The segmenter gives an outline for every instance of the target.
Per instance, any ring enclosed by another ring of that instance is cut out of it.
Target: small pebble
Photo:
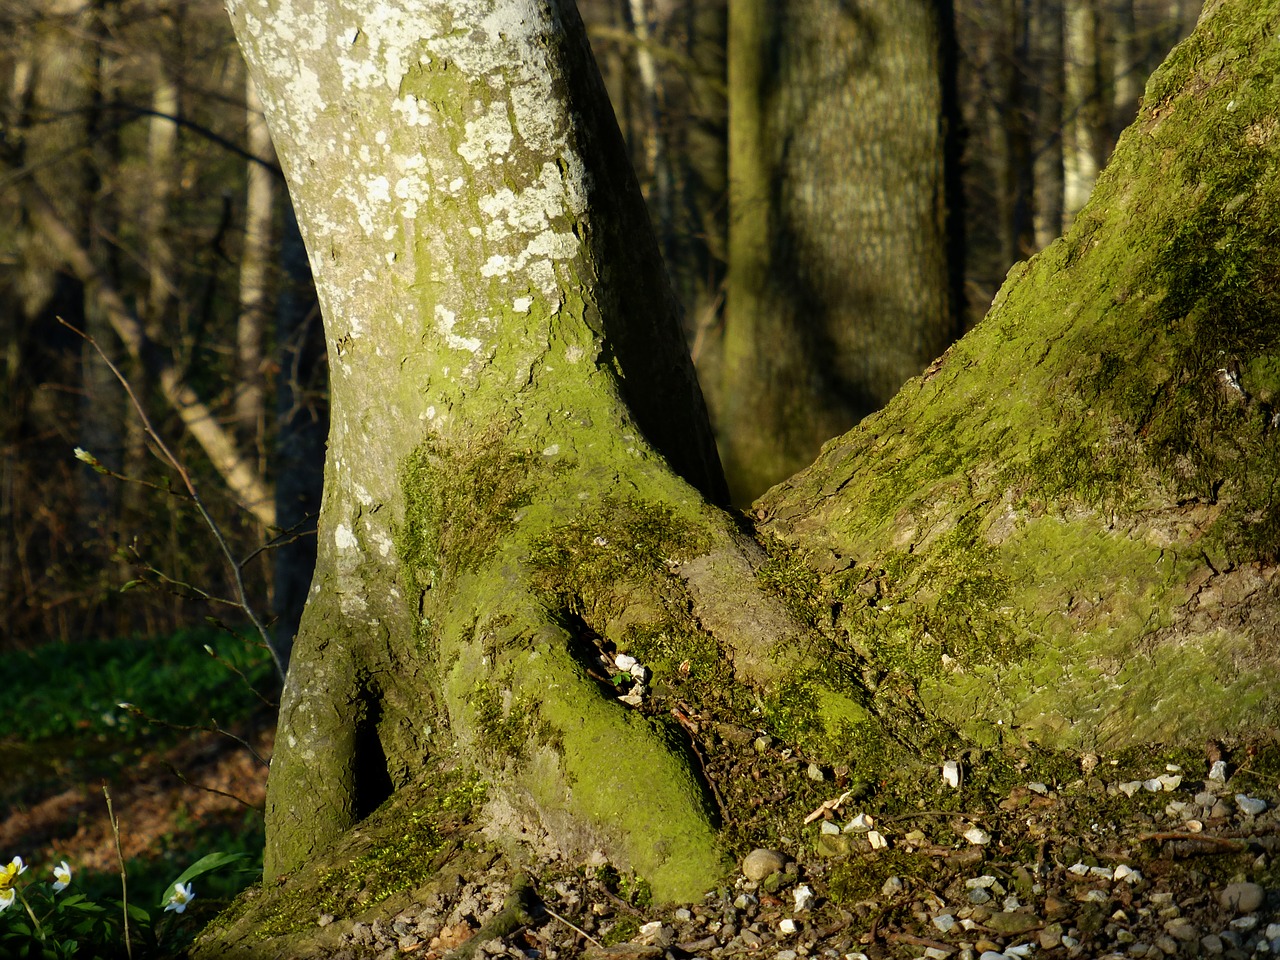
[[[874,819],[865,813],[860,813],[848,822],[843,830],[846,832],[867,832],[874,826]]]
[[[1128,797],[1134,796],[1143,786],[1142,781],[1131,781],[1118,784],[1118,789]]]
[[[890,876],[885,881],[881,889],[882,894],[887,897],[892,897],[901,893],[904,889],[904,884],[900,877],[894,876]]]
[[[1046,784],[1039,782],[1029,782],[1027,785],[1028,789],[1037,794],[1044,795],[1048,793],[1049,789]]]
[[[870,830],[867,834],[867,839],[873,850],[877,850],[886,849],[889,845],[888,840],[882,834],[875,830]]]
[[[615,665],[620,671],[629,672],[638,662],[636,658],[626,654],[618,654],[615,658]]]
[[[1237,794],[1235,797],[1236,804],[1239,810],[1247,816],[1255,816],[1262,813],[1267,809],[1267,805],[1265,801],[1242,794]]]
[[[810,887],[806,885],[799,885],[793,892],[795,907],[797,912],[803,911],[808,909],[813,905],[814,899],[814,894]]]
[[[825,775],[821,767],[814,763],[809,763],[807,770],[807,777],[811,780],[819,782],[825,780]]]
[[[1224,946],[1222,940],[1216,935],[1211,934],[1201,938],[1200,944],[1206,955],[1221,955],[1224,951]]]
[[[1217,760],[1212,764],[1208,776],[1208,780],[1220,783],[1225,783],[1227,779],[1226,771],[1227,767],[1225,760]]]
[[[955,917],[949,914],[943,914],[932,918],[932,924],[942,933],[949,933],[957,924]]]
[[[779,931],[787,935],[794,934],[797,929],[797,925],[794,919],[789,918],[785,918],[779,922]]]
[[[747,855],[744,859],[742,869],[743,874],[748,880],[759,881],[778,871],[782,870],[785,864],[785,857],[780,853],[773,850],[758,848]]]
[[[1239,914],[1248,914],[1260,909],[1265,900],[1266,893],[1264,888],[1259,884],[1245,882],[1229,883],[1219,894],[1219,901],[1224,908]]]
[[[963,838],[973,845],[984,845],[990,842],[990,834],[976,826],[971,826],[962,833]]]
[[[831,821],[822,821],[820,828],[820,832],[824,834],[837,835],[841,833],[841,829],[839,825]]]
[[[953,789],[958,789],[961,781],[961,771],[959,763],[955,761],[946,761],[942,767],[942,778],[945,785]]]

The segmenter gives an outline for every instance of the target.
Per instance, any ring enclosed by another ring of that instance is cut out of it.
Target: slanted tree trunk
[[[598,639],[639,652],[676,685],[685,673],[756,690],[760,720],[797,737],[809,753],[877,769],[892,742],[949,751],[1011,731],[1049,745],[1108,748],[1153,739],[1188,741],[1273,726],[1280,717],[1273,628],[1280,611],[1280,472],[1278,248],[1271,215],[1280,199],[1280,59],[1274,10],[1222,2],[1151,80],[1142,112],[1070,233],[1011,276],[989,317],[892,402],[828,448],[813,466],[757,502],[758,535],[775,553],[763,567],[760,550],[704,499],[717,483],[696,391],[675,360],[637,376],[636,335],[654,352],[679,339],[649,235],[573,11],[531,1],[378,4],[379,21],[333,3],[283,23],[262,0],[240,0],[232,7],[297,204],[322,300],[333,365],[333,412],[317,571],[284,697],[269,789],[267,877],[299,867],[400,786],[411,785],[426,757],[466,757],[491,784],[489,813],[513,831],[529,826],[568,854],[597,851],[650,879],[659,898],[697,896],[723,869],[712,819],[676,738],[606,693],[589,675]],[[209,936],[199,954],[280,955],[281,945],[247,943],[290,889],[261,890],[229,930]],[[767,578],[789,599],[785,607],[760,585]]]
[[[986,319],[875,417],[830,446],[815,464],[758,503],[765,533],[779,537],[823,573],[823,585],[840,608],[839,631],[879,663],[877,682],[911,686],[928,712],[975,739],[995,740],[999,725],[1040,743],[1090,749],[1144,741],[1189,741],[1240,730],[1273,728],[1280,713],[1275,624],[1280,608],[1280,381],[1275,360],[1280,343],[1280,250],[1273,223],[1280,192],[1280,49],[1273,39],[1280,15],[1274,6],[1223,2],[1149,80],[1140,117],[1125,133],[1072,231],[1010,276]]]

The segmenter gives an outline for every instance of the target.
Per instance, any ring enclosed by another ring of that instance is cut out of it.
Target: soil
[[[759,880],[736,874],[696,904],[649,904],[644,885],[604,864],[572,864],[484,837],[474,824],[458,824],[447,855],[434,859],[429,882],[379,901],[368,888],[335,898],[355,909],[295,911],[292,936],[258,942],[251,955],[349,960],[409,956],[440,960],[610,960],[706,960],[760,956],[771,960],[919,958],[982,960],[1030,956],[1056,958],[1264,957],[1280,951],[1280,879],[1274,865],[1280,842],[1275,748],[1265,744],[1210,744],[1196,753],[1133,752],[1117,757],[1045,757],[1028,746],[956,757],[959,786],[944,782],[942,764],[911,772],[910,782],[861,782],[847,770],[821,767],[756,730],[682,717],[725,819],[724,835],[739,860],[756,846],[775,849],[779,868]],[[235,910],[252,914],[253,891]],[[1216,759],[1226,779],[1207,779]]]
[[[241,816],[246,808],[262,810],[265,799],[266,767],[243,746],[225,736],[202,732],[162,751],[142,749],[107,777],[87,775],[78,763],[60,764],[60,775],[40,777],[36,787],[25,789],[0,821],[0,853],[5,859],[18,854],[29,864],[40,865],[69,860],[75,870],[115,872],[119,857],[103,791],[108,788],[119,827],[120,852],[126,860],[145,858],[162,847],[164,839],[195,830],[208,823],[230,815]],[[266,731],[252,735],[250,742],[259,757],[269,760],[274,733]]]

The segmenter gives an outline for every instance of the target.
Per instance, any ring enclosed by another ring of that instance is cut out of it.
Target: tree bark
[[[956,316],[948,254],[941,41],[948,5],[931,2],[841,4],[818,0],[779,7],[764,0],[729,4],[729,265],[722,373],[715,403],[719,441],[735,502],[744,503],[809,462],[822,444],[889,400],[907,378],[919,372],[954,339]]]

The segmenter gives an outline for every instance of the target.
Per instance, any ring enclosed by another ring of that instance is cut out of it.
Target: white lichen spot
[[[348,45],[354,45],[360,37],[360,30],[356,27],[350,27],[345,33],[345,40]]]
[[[393,541],[384,533],[379,532],[372,535],[372,538],[378,549],[380,556],[385,558],[390,556],[393,548]]]
[[[505,155],[510,150],[513,134],[503,101],[495,100],[482,115],[466,122],[463,142],[459,144],[457,151],[470,165],[479,166]]]
[[[560,448],[558,444],[551,444],[542,451],[543,455],[548,457],[555,456],[559,453]]]
[[[436,409],[433,405],[429,405],[426,410],[426,418],[429,420],[434,420],[436,417]]]
[[[388,140],[388,136],[386,130],[378,130],[375,135],[375,142],[381,146],[386,144]]]
[[[365,194],[369,201],[377,203],[389,203],[391,198],[389,179],[380,175],[372,178],[367,178],[365,182]],[[367,152],[367,146],[363,146],[361,152]]]
[[[459,336],[452,332],[457,320],[456,314],[438,303],[435,308],[436,329],[444,338],[447,345],[454,349],[463,350],[475,354],[480,348],[482,343],[479,339]]]
[[[461,177],[457,177],[450,182],[448,187],[450,191],[455,193],[462,189],[465,184],[465,179]]]
[[[358,541],[352,529],[344,523],[339,523],[336,528],[334,534],[335,544],[340,551],[350,550],[358,547]]]
[[[353,491],[360,503],[364,506],[371,506],[374,502],[373,498],[369,493],[366,488],[359,484],[353,484]]]
[[[527,297],[517,297],[513,302],[513,311],[517,313],[527,313],[530,309],[534,299]]]
[[[585,355],[585,351],[579,346],[575,344],[570,346],[566,351],[566,361],[571,364],[575,364],[581,361]]]
[[[392,111],[401,114],[404,118],[405,123],[409,126],[427,127],[432,123],[432,119],[429,108],[420,107],[418,98],[410,94],[393,100],[391,106]]]
[[[468,228],[469,234],[473,237],[479,237],[482,235],[482,231],[478,226],[472,226]]]
[[[289,103],[292,112],[290,121],[295,128],[304,130],[312,125],[319,114],[328,106],[322,94],[320,80],[317,74],[305,64],[298,64],[294,62],[295,75],[286,84],[285,100]]]
[[[493,254],[481,267],[481,275],[487,277],[492,277],[501,275],[505,275],[511,272],[513,268],[509,258],[498,254]]]

